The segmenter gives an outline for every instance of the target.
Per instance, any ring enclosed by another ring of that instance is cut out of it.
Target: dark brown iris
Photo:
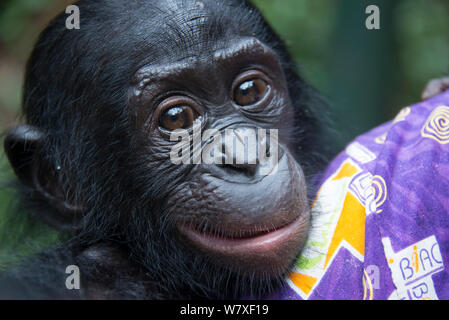
[[[260,101],[264,98],[268,91],[268,84],[264,80],[260,79],[252,79],[254,80],[249,80],[242,83],[235,89],[234,96],[234,100],[238,105],[245,106],[255,104]]]
[[[176,106],[168,109],[164,111],[160,118],[159,122],[161,127],[167,130],[172,131],[178,129],[186,129],[192,126],[195,119],[195,114],[191,107],[185,106]]]

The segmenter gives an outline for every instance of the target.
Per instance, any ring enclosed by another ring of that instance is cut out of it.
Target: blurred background
[[[340,133],[338,142],[343,145],[358,135],[381,123],[390,119],[404,106],[419,101],[421,92],[428,80],[449,74],[449,0],[370,0],[252,0],[263,12],[268,20],[287,43],[302,75],[322,93],[330,103],[334,125]],[[38,35],[51,18],[74,1],[60,0],[1,0],[0,5],[0,131],[2,132],[19,121],[20,96],[25,62]],[[4,185],[12,176],[5,159],[0,147],[0,248],[21,237],[19,250],[32,250],[33,242],[27,239],[40,239],[42,243],[55,241],[55,236],[43,228],[35,228],[14,232],[3,232],[8,219],[15,219],[4,212],[10,212],[15,194]],[[381,13],[381,29],[369,31],[365,27],[365,8],[372,3],[379,6]]]

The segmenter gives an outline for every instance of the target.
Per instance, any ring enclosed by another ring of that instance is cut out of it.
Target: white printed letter
[[[374,29],[379,30],[380,28],[380,10],[378,6],[374,5],[369,5],[366,9],[365,13],[369,15],[366,20],[366,27],[369,31]]]

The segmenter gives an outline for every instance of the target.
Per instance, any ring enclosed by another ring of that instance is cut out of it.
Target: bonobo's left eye
[[[251,105],[256,104],[261,101],[269,94],[270,90],[270,86],[264,76],[260,72],[256,71],[250,71],[239,76],[235,82],[234,86],[233,99],[235,103],[241,106],[247,106]]]
[[[194,121],[199,118],[199,114],[198,114],[193,106],[193,103],[189,100],[177,97],[173,97],[166,100],[160,105],[159,126],[163,129],[170,131],[173,131],[177,129],[187,129],[193,126]]]
[[[194,119],[194,114],[193,110],[189,107],[185,106],[177,106],[169,109],[165,111],[162,115],[160,119],[160,125],[165,129],[172,131],[178,129],[186,129],[193,125]]]

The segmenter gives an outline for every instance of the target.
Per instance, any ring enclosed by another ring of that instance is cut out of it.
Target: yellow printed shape
[[[342,241],[344,240],[348,243],[364,257],[365,226],[365,207],[360,202],[352,193],[348,192],[345,199],[344,205],[331,242],[326,257],[324,267],[325,268]]]
[[[332,180],[333,181],[339,180],[343,178],[349,177],[353,177],[359,170],[349,162],[345,162],[341,169],[338,173]]]
[[[387,138],[387,133],[385,133],[375,139],[375,142],[378,144],[384,144]]]
[[[432,139],[443,145],[449,143],[449,107],[444,106],[440,106],[434,110],[427,120],[421,131],[422,137]]]
[[[399,122],[406,121],[406,120],[408,116],[411,112],[411,108],[410,107],[406,107],[400,111],[394,119],[392,123],[392,125]],[[375,142],[378,144],[384,144],[386,140],[387,136],[387,132],[385,132],[385,133],[375,139]]]
[[[317,281],[317,278],[303,274],[299,273],[292,272],[290,275],[290,280],[300,289],[307,295],[309,294]]]
[[[346,159],[341,166],[336,172],[332,178],[332,176],[328,178],[324,184],[323,182],[323,184],[318,191],[316,196],[311,206],[313,208],[314,208],[321,195],[323,188],[325,188],[328,183],[332,181],[336,181],[340,180],[344,178],[350,178],[354,176],[361,171],[359,168],[352,164],[350,160]]]
[[[408,116],[411,112],[411,108],[409,107],[405,107],[407,108],[404,108],[398,113],[393,122],[393,123],[397,123],[400,122],[405,121]]]
[[[363,269],[363,273],[364,272],[362,280],[364,292],[363,296],[363,300],[373,300],[373,292],[374,292],[372,283],[370,278],[365,269]],[[369,297],[367,297],[367,292],[369,292]],[[366,284],[368,283],[368,289],[366,285]]]
[[[384,210],[380,209],[379,209],[385,202],[387,198],[388,191],[386,182],[384,178],[378,175],[375,175],[372,180],[372,184],[373,192],[375,196],[376,207],[378,208],[377,213],[380,213]]]
[[[331,212],[333,215],[324,215],[316,217],[319,221],[319,225],[335,225],[329,230],[330,234],[323,239],[321,236],[309,239],[306,245],[307,251],[320,252],[311,242],[325,242],[324,247],[331,246],[331,257],[341,242],[335,239],[341,238],[340,232],[335,238],[334,232],[339,230],[337,224],[341,217],[347,196],[346,192],[350,179],[362,171],[349,157],[340,166],[323,184],[319,190],[312,206],[320,205],[325,212]],[[325,272],[325,266],[321,262],[311,270],[307,270],[307,274],[302,273],[299,269],[289,274],[289,286],[304,298],[310,294],[315,286],[319,284]],[[359,218],[363,219],[361,226],[363,233],[361,243],[357,243],[354,250],[364,251],[364,227],[365,209]],[[354,242],[350,236],[344,239],[352,245]],[[323,252],[321,257],[326,258],[326,252]],[[321,203],[322,199],[326,199],[324,203]],[[332,241],[337,245],[331,245]],[[354,225],[350,221],[349,225]],[[344,220],[347,222],[348,218]]]

